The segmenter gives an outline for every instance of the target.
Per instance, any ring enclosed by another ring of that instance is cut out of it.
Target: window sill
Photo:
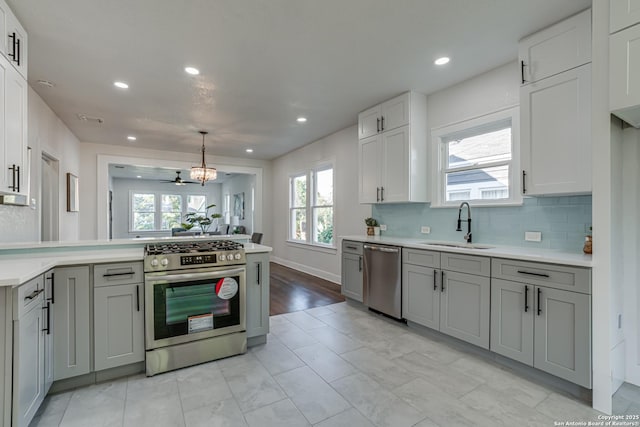
[[[337,246],[328,246],[320,245],[292,240],[287,240],[286,242],[288,246],[295,247],[302,249],[331,254],[337,254]]]

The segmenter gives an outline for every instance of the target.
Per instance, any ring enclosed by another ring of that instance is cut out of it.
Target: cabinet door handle
[[[524,77],[524,69],[526,65],[525,64],[523,60],[519,61],[521,62],[521,84],[525,84],[526,81]]]
[[[257,271],[257,285],[261,285],[261,263],[256,263]]]
[[[126,276],[130,276],[135,274],[135,272],[131,271],[129,272],[110,273],[107,273],[103,274],[103,277],[109,277]]]
[[[34,290],[30,295],[25,296],[24,300],[31,300],[35,298],[43,292],[44,292],[44,289]]]
[[[375,119],[377,120],[377,132],[380,132],[380,118]]]
[[[377,190],[376,201],[379,202],[380,200],[380,187],[377,187],[376,192]]]
[[[50,302],[47,302],[47,305],[42,307],[42,309],[47,311],[47,324],[46,328],[43,328],[42,330],[44,333],[45,331],[47,335],[50,335],[51,331],[50,330]]]
[[[359,272],[362,272],[363,268],[362,262],[363,260],[362,256],[359,256]]]
[[[51,304],[55,304],[55,286],[54,273],[51,273],[51,275],[45,279],[51,281],[51,294],[49,299],[47,300],[51,302]]]
[[[22,40],[18,39],[16,40],[17,52],[17,59],[16,61],[18,66],[20,66],[20,60],[21,58],[20,53],[21,49],[20,42]]]
[[[540,316],[542,311],[541,306],[541,288],[538,288],[537,291],[537,315]]]
[[[16,172],[17,178],[15,181],[14,186],[17,186],[17,192],[20,192],[20,167],[18,166],[16,166]]]
[[[140,286],[138,285],[136,285],[136,309],[139,313],[140,309],[140,299],[139,290]]]
[[[381,131],[384,131],[384,116],[382,116],[381,119]]]
[[[525,194],[526,194],[526,172],[524,169],[522,172],[522,193]]]
[[[347,245],[345,246],[347,249],[356,250],[357,250],[357,247],[356,246]]]
[[[384,200],[384,187],[380,187],[380,201],[383,202]]]
[[[16,43],[17,37],[15,32],[12,33],[7,36],[11,39],[12,39],[12,53],[9,53],[8,56],[10,56],[15,63],[16,59]]]
[[[528,287],[529,286],[525,285],[524,294],[525,292],[525,300],[524,311],[527,312],[528,312],[528,307],[529,309],[528,302]]]
[[[445,273],[443,269],[441,272],[441,292],[444,292],[445,290]]]
[[[7,187],[13,191],[15,191],[16,190],[15,185],[16,176],[15,173],[16,173],[15,164],[8,168],[8,169],[12,171],[12,184]]]
[[[436,291],[437,289],[437,272],[434,268],[433,275],[433,290]]]
[[[528,275],[547,278],[551,277],[548,274],[531,272],[521,270],[517,270],[518,273]]]

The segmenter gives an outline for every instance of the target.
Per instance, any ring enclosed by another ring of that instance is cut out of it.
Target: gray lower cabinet
[[[55,304],[55,299],[53,295],[54,287],[54,272],[51,270],[44,274],[44,303],[43,307],[46,307],[45,316],[46,323],[44,333],[44,394],[46,395],[49,391],[54,380],[54,336],[53,329],[54,317],[53,312]]]
[[[14,336],[13,351],[13,399],[12,426],[28,426],[44,399],[44,361],[45,357],[43,328],[45,330],[43,304],[44,298],[43,294],[42,275],[20,286],[14,294],[14,317],[13,332]]]
[[[495,352],[533,367],[534,323],[534,286],[498,279],[492,279],[491,286],[491,350]]]
[[[591,388],[591,295],[543,287],[536,287],[536,303],[537,307],[534,324],[534,367],[545,371],[587,388]]]
[[[447,334],[481,347],[488,349],[490,334],[490,278],[463,273],[442,270],[442,276],[440,312],[440,331]]]
[[[97,371],[143,361],[145,357],[144,336],[144,309],[143,284],[130,284],[96,287],[94,291],[94,337],[95,369]]]
[[[269,334],[269,272],[270,270],[268,253],[250,253],[246,255],[246,311],[246,324],[247,338]]]
[[[90,350],[91,346],[90,337],[90,279],[89,266],[80,266],[78,267],[64,267],[55,269],[54,288],[53,294],[55,302],[53,309],[54,359],[54,381],[90,373]]]
[[[342,248],[341,286],[341,293],[345,296],[360,302],[363,302],[363,245],[361,242],[347,241],[343,241]]]
[[[440,276],[437,269],[404,263],[403,265],[402,280],[402,313],[404,318],[427,327],[438,330],[440,327],[440,292],[438,285],[439,276]]]

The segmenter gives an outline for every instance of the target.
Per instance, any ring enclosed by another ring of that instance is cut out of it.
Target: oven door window
[[[240,324],[240,291],[233,292],[234,284],[239,283],[240,277],[230,277],[174,283],[155,284],[153,288],[154,300],[154,335],[156,340],[202,332],[214,329],[219,329]]]

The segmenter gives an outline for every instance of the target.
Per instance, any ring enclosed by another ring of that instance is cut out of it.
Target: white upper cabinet
[[[640,0],[610,0],[610,33],[614,33],[627,27],[640,23]]]
[[[522,40],[520,46],[522,78],[524,82],[520,89],[520,107],[521,123],[520,156],[522,171],[522,195],[533,195],[583,194],[591,192],[591,137],[590,130],[591,108],[591,10],[586,10]]]
[[[610,110],[614,114],[635,127],[640,127],[640,25],[635,25],[609,37],[610,45]]]
[[[22,76],[26,81],[27,75],[28,39],[26,31],[12,12],[4,0],[0,0],[0,28],[2,36],[2,40],[0,43],[0,53],[6,57],[14,67]]]
[[[358,131],[359,137],[359,203],[385,203],[428,202],[427,184],[426,96],[412,91],[399,96],[359,113]]]
[[[28,172],[26,167],[27,149],[27,106],[28,86],[27,82],[13,67],[9,66],[7,60],[0,57],[0,73],[4,79],[0,83],[0,100],[4,101],[0,111],[4,108],[4,113],[0,118],[0,129],[4,133],[0,137],[0,149],[4,153],[0,155],[2,171],[0,175],[0,193],[19,194],[27,194],[27,177]]]
[[[538,81],[542,79],[579,66],[591,62],[591,10],[589,9],[527,37],[521,40],[519,44],[519,58],[521,70],[521,83],[526,84]]]

